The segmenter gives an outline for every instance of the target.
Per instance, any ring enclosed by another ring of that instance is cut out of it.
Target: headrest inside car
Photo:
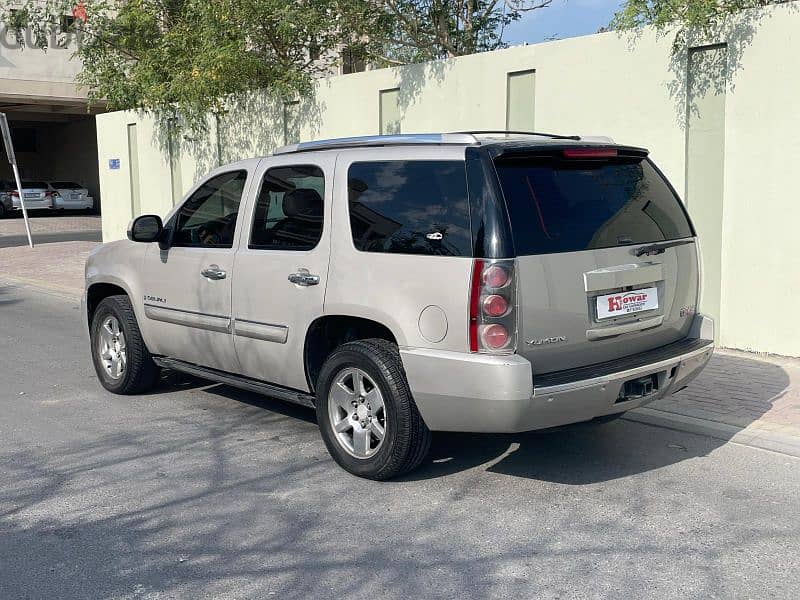
[[[299,188],[285,194],[283,201],[283,211],[286,217],[313,220],[318,220],[322,218],[323,214],[323,201],[319,194],[316,190],[310,189]]]

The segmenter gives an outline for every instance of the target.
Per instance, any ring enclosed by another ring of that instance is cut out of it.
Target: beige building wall
[[[289,125],[303,140],[378,133],[381,127],[381,90],[398,89],[397,102],[402,133],[505,128],[510,110],[508,93],[510,73],[535,71],[535,85],[531,85],[536,129],[561,133],[611,136],[618,142],[645,146],[682,196],[686,194],[687,150],[703,153],[688,134],[686,57],[672,57],[670,39],[645,29],[637,39],[610,33],[526,46],[451,60],[328,78],[317,82],[314,98],[300,101],[291,111],[257,93],[245,99],[218,123],[210,121],[208,136],[181,141],[180,177],[184,190],[221,161],[266,154],[284,142],[287,114],[298,121]],[[721,208],[703,211],[710,206],[698,191],[688,204],[699,229],[708,231],[704,285],[718,295],[710,304],[718,323],[718,343],[727,347],[800,356],[800,313],[793,307],[800,294],[800,255],[795,247],[795,231],[800,223],[800,203],[795,192],[800,154],[800,63],[785,58],[800,55],[800,12],[794,3],[743,14],[736,27],[706,44],[728,43],[722,81],[726,80],[722,103],[710,101],[708,111],[724,110],[720,150],[723,161],[716,170],[722,192]],[[132,113],[114,113],[97,116],[101,189],[104,197],[103,231],[105,241],[122,238],[132,214],[126,132],[128,124],[137,123],[141,200],[141,211],[164,215],[172,205],[172,183],[167,136],[153,118]],[[120,170],[109,170],[108,159],[121,158]],[[513,89],[524,103],[526,86]]]

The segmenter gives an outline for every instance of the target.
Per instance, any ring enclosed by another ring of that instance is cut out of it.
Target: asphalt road
[[[0,286],[0,482],[0,598],[434,598],[798,598],[800,586],[800,460],[709,438],[621,420],[516,436],[436,435],[432,454],[422,469],[404,480],[377,484],[348,476],[330,460],[317,433],[312,412],[252,394],[169,374],[156,394],[139,397],[115,397],[100,389],[91,367],[77,307],[71,300]]]

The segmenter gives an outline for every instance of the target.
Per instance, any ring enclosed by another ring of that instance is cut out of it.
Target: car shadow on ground
[[[573,485],[581,485],[611,480],[660,468],[673,463],[705,455],[728,442],[724,439],[673,432],[655,446],[651,426],[622,419],[609,422],[592,421],[551,429],[514,434],[483,434],[434,432],[430,454],[419,468],[398,481],[415,481],[436,478],[474,469],[494,473]],[[781,396],[791,383],[787,374],[779,365],[744,357],[717,354],[704,372],[686,389],[662,402],[669,402],[670,410],[680,412],[682,402],[686,413],[707,399],[710,411],[712,394],[735,394],[737,398],[730,398],[731,406],[747,406],[749,418],[755,420],[770,409],[773,401]],[[314,410],[255,393],[165,370],[155,394],[207,386],[201,392],[316,425],[316,416]],[[264,431],[265,435],[277,433]]]

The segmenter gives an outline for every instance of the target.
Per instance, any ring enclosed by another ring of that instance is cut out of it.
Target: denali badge
[[[558,343],[562,342],[566,342],[567,338],[564,336],[553,336],[544,338],[534,339],[526,341],[526,344],[531,345],[540,345]]]

